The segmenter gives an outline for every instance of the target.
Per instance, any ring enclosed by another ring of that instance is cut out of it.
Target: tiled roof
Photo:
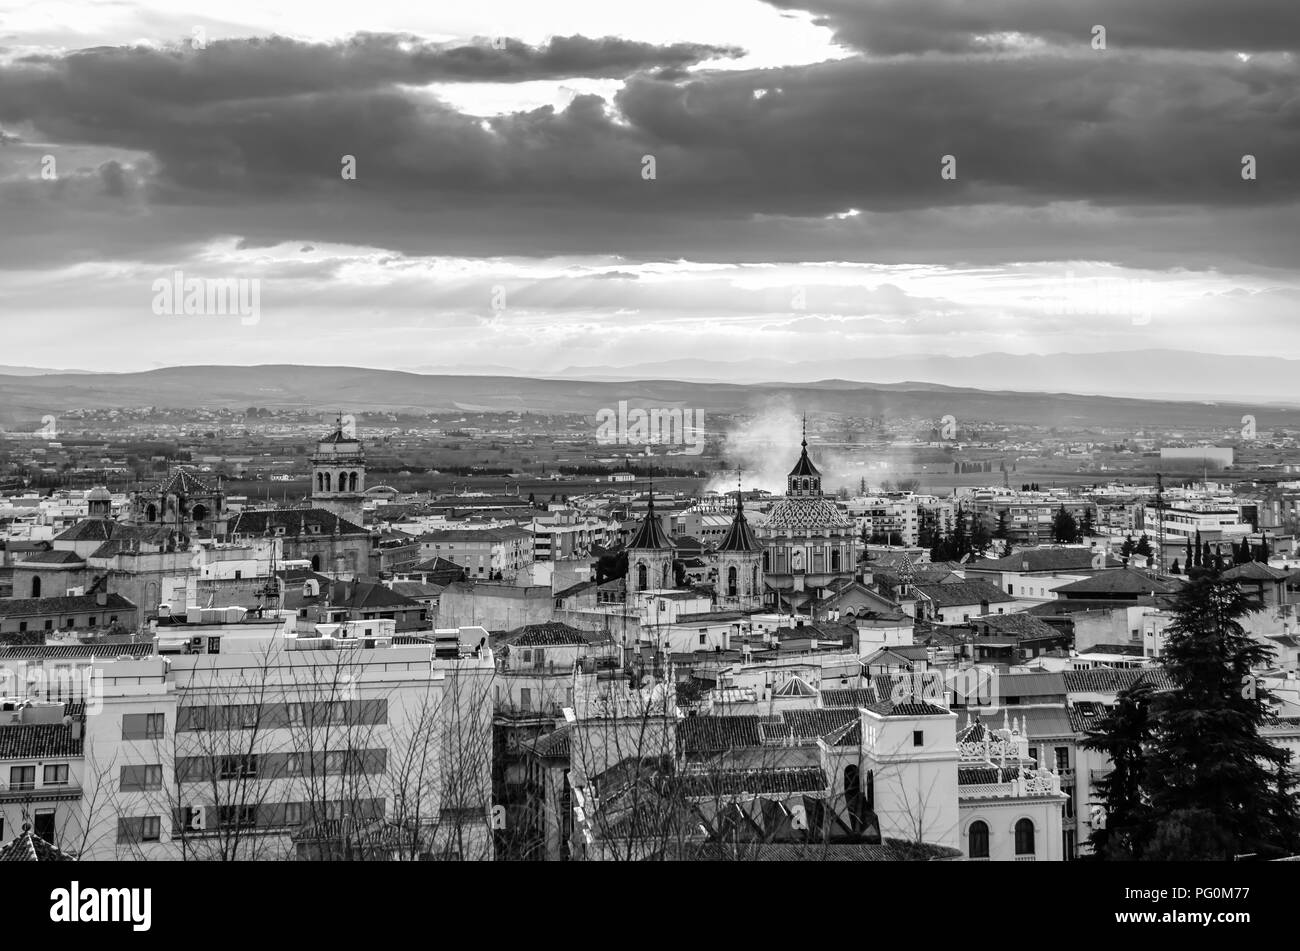
[[[893,704],[888,715],[903,716],[918,716],[951,715],[951,711],[946,708],[937,706],[927,702],[919,703],[903,703]]]
[[[571,597],[584,591],[596,587],[596,580],[588,580],[571,585],[554,593],[556,599]]]
[[[1020,770],[1018,766],[1010,766],[1003,768],[996,766],[958,766],[958,779],[959,785],[980,785],[1006,783],[1018,777]]]
[[[629,550],[673,550],[673,545],[663,528],[660,519],[655,513],[653,493],[651,493],[646,514],[626,547]]]
[[[970,624],[977,637],[985,636],[984,627],[989,628],[988,637],[1012,637],[1018,641],[1048,639],[1062,636],[1062,631],[1031,615],[1018,613],[1007,615],[989,615],[971,619]]]
[[[521,627],[509,632],[503,640],[508,644],[515,647],[547,646],[554,645],[583,646],[589,643],[588,637],[576,629],[561,622],[545,622]]]
[[[571,750],[571,740],[572,730],[569,726],[565,725],[532,741],[530,745],[532,750],[536,755],[547,758],[569,758]]]
[[[852,525],[851,521],[832,499],[820,496],[793,496],[779,499],[769,511],[765,529],[769,534],[781,529],[792,530],[827,528],[846,528]]]
[[[688,774],[682,777],[684,794],[691,797],[704,797],[720,795],[732,796],[745,793],[762,794],[780,793],[793,794],[825,791],[829,785],[824,770],[819,767],[796,767],[743,770],[727,770]]]
[[[713,752],[748,747],[762,746],[758,716],[748,715],[730,716],[704,716],[688,717],[680,722],[677,732],[678,743],[685,752]]]
[[[83,739],[72,737],[72,727],[61,723],[47,724],[12,724],[0,725],[0,760],[9,760],[78,757],[82,755]]]
[[[749,553],[760,552],[764,549],[762,544],[744,516],[743,501],[738,493],[736,512],[726,534],[716,550],[722,552]]]
[[[10,644],[0,645],[0,660],[17,659],[114,658],[127,655],[137,658],[151,656],[154,651],[154,641],[127,643],[112,642],[40,645],[20,645]]]
[[[172,471],[165,479],[145,490],[144,495],[159,495],[174,494],[179,496],[190,497],[212,495],[216,495],[216,489],[198,478],[187,469],[181,468]]]
[[[1225,580],[1252,581],[1280,581],[1291,577],[1292,572],[1281,570],[1259,562],[1252,561],[1238,565],[1221,573],[1220,577]]]
[[[442,529],[429,531],[419,536],[419,541],[423,543],[496,543],[531,537],[531,533],[516,526],[503,526],[495,528],[475,529]]]
[[[1096,668],[1080,671],[1067,671],[1063,674],[1067,693],[1117,693],[1124,690],[1130,690],[1140,681],[1150,684],[1157,690],[1176,689],[1177,685],[1165,667],[1153,667],[1149,668],[1127,669]]]
[[[102,614],[109,611],[135,611],[137,606],[120,594],[110,593],[105,596],[105,603],[99,604],[97,594],[29,599],[0,599],[0,617],[36,617],[50,615],[90,613]]]
[[[1181,582],[1159,579],[1131,568],[1118,568],[1099,572],[1093,576],[1063,585],[1055,589],[1058,595],[1071,593],[1090,594],[1138,595],[1156,593],[1171,593],[1180,590],[1182,586]]]
[[[912,843],[886,839],[885,844],[857,843],[758,843],[741,845],[741,858],[748,860],[779,862],[877,862],[930,861],[959,859],[963,853],[955,849],[926,843]],[[731,846],[707,842],[699,845],[688,845],[692,853],[688,858],[698,860],[711,861],[723,856],[731,857]]]
[[[814,739],[826,736],[857,720],[859,716],[857,708],[846,707],[782,711],[780,724],[763,724],[763,734],[771,739],[791,735],[803,739]]]
[[[33,862],[74,861],[76,857],[39,837],[32,832],[29,825],[24,824],[22,832],[14,839],[0,847],[0,862]]]
[[[822,701],[826,708],[845,707],[857,708],[879,702],[879,699],[874,690],[870,688],[841,688],[839,689],[823,689],[822,694]]]
[[[1025,734],[1034,740],[1067,737],[1076,733],[1071,719],[1064,706],[1056,707],[1010,707],[1012,719],[1022,722]]]
[[[53,551],[37,552],[24,556],[15,559],[15,564],[31,564],[54,565],[83,566],[85,563],[83,558],[74,551],[54,550]]]
[[[990,603],[1001,603],[1014,601],[1016,599],[989,582],[981,579],[948,584],[916,584],[915,589],[938,607],[978,604],[986,601]]]
[[[1068,713],[1071,727],[1075,733],[1086,733],[1099,727],[1103,719],[1108,716],[1112,705],[1105,704],[1094,701],[1084,701],[1069,704]]]
[[[430,582],[444,586],[465,579],[467,572],[464,567],[442,557],[437,557],[420,563],[408,570],[408,573],[418,573],[430,575]]]
[[[1026,673],[1000,673],[998,680],[998,690],[1001,697],[1041,697],[1046,696],[1059,697],[1063,702],[1066,691],[1064,676],[1061,672],[1030,672]]]
[[[102,518],[86,518],[79,521],[58,535],[55,540],[60,541],[106,541],[111,539],[122,531],[125,525],[112,519]]]
[[[340,535],[369,534],[366,529],[323,509],[290,509],[240,512],[230,519],[227,525],[227,535],[257,535],[272,532],[279,527],[283,527],[286,535],[295,535],[301,532],[306,533],[313,525],[318,528],[318,534],[332,534],[337,525]]]
[[[1011,554],[998,559],[981,559],[967,564],[968,569],[1010,572],[1028,572],[1092,570],[1095,553],[1089,549],[1052,546],[1039,546],[1015,551]],[[1121,567],[1123,562],[1108,554],[1104,568]]]

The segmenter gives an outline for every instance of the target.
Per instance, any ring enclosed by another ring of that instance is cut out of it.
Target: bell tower
[[[653,486],[651,486],[647,513],[627,546],[628,564],[626,591],[629,596],[643,591],[673,589],[674,585],[672,565],[675,548],[663,528],[655,511]]]
[[[327,510],[358,525],[362,525],[362,508],[364,497],[366,472],[364,450],[355,430],[355,424],[350,416],[346,417],[340,412],[333,432],[318,441],[315,452],[311,455],[312,473],[312,485],[311,500],[314,507]]]
[[[762,607],[764,595],[763,546],[744,516],[743,497],[738,476],[736,507],[731,525],[715,552],[717,575],[715,589],[718,603],[732,609],[757,610]]]

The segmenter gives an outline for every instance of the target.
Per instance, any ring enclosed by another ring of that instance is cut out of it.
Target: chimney
[[[82,736],[83,722],[80,718],[73,718],[71,725],[71,733],[72,739],[77,740],[81,739]]]

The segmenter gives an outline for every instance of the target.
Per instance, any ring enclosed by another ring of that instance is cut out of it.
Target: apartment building
[[[487,579],[497,575],[509,576],[534,560],[534,536],[530,532],[514,526],[480,530],[468,529],[451,529],[427,533],[420,537],[420,562],[441,558],[464,567],[471,579]]]
[[[288,612],[262,618],[203,618],[203,623],[163,625],[155,645],[88,658],[93,678],[84,721],[62,721],[63,703],[22,714],[49,735],[40,744],[8,742],[0,731],[0,751],[25,795],[58,795],[52,840],[88,859],[270,859],[348,856],[491,858],[490,814],[493,657],[482,628],[442,631],[429,638],[397,637],[392,621],[376,620],[298,628]],[[31,647],[28,661],[48,666],[58,659]],[[394,764],[421,763],[415,771]]]

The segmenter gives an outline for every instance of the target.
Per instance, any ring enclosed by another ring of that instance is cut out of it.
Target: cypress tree
[[[1178,688],[1157,694],[1152,703],[1153,741],[1145,775],[1151,809],[1159,820],[1152,833],[1158,840],[1146,858],[1175,857],[1179,837],[1200,836],[1212,857],[1229,858],[1219,833],[1235,852],[1279,853],[1291,850],[1300,837],[1300,815],[1292,788],[1291,755],[1259,735],[1260,726],[1272,718],[1269,692],[1258,685],[1252,670],[1268,665],[1274,649],[1252,639],[1237,620],[1258,605],[1236,583],[1205,575],[1185,586],[1173,602],[1174,621],[1167,627],[1163,661]]]

